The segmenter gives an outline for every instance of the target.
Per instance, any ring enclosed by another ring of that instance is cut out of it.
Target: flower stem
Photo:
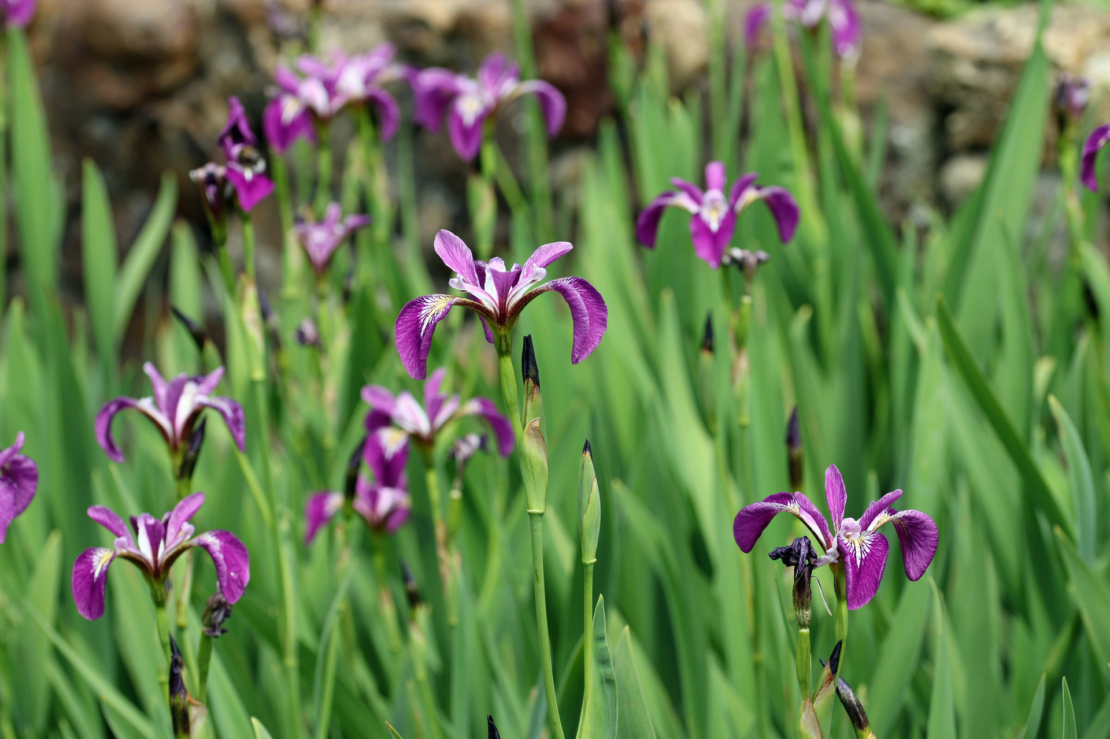
[[[426,484],[433,520],[438,564],[442,587],[447,604],[447,620],[449,625],[454,626],[458,620],[452,566],[453,558],[448,546],[446,522],[442,513],[440,488],[432,447],[425,447]]]
[[[255,235],[252,220],[249,212],[242,210],[240,214],[242,229],[245,271],[253,283],[256,279],[255,256]]]
[[[235,273],[226,246],[226,241],[216,243],[216,248],[219,268],[229,295],[234,295],[235,287]]]
[[[321,220],[325,217],[326,208],[330,199],[330,188],[332,168],[332,155],[330,145],[330,123],[324,122],[317,126],[318,141],[317,148],[317,182],[314,206],[317,218]]]
[[[521,440],[520,411],[516,378],[511,355],[511,336],[506,342],[510,346],[498,349],[499,359],[500,381],[503,398],[506,408],[506,412],[512,424],[517,442]]]
[[[846,573],[844,564],[835,564],[830,565],[834,578],[834,590],[837,601],[835,617],[835,627],[836,637],[841,643],[839,666],[844,664],[846,644],[848,619],[848,611],[846,593]]]
[[[528,512],[530,517],[536,614],[541,656],[541,664],[548,707],[548,711],[555,739],[565,739],[558,708],[553,671],[547,613],[543,558],[543,513]]]
[[[206,687],[212,650],[212,638],[202,631],[198,648],[197,661],[197,693],[196,697],[199,702],[204,703],[206,698]]]

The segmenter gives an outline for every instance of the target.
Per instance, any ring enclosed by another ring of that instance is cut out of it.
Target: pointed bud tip
[[[701,350],[710,354],[714,353],[714,338],[712,320],[712,313],[707,314],[703,339],[701,346]]]
[[[785,440],[788,450],[793,451],[801,448],[802,443],[799,426],[798,411],[796,404],[791,411],[790,417],[788,421]]]
[[[487,715],[488,727],[488,739],[500,739],[500,735],[497,728],[491,715]]]
[[[522,356],[522,375],[524,383],[530,381],[536,386],[540,387],[539,373],[532,340],[531,335],[526,335],[524,338]]]
[[[838,673],[840,655],[843,642],[839,639],[830,656],[829,664],[830,670],[833,674]]]
[[[591,445],[589,439],[586,438],[583,450],[583,455],[588,455],[592,457],[592,450]]]

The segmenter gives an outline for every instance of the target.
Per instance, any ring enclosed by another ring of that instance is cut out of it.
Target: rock
[[[708,21],[704,5],[696,0],[647,0],[644,9],[648,33],[665,50],[669,64],[672,90],[679,90],[691,84],[698,75],[705,72],[708,56],[707,37]]]
[[[985,176],[988,165],[988,157],[984,154],[962,154],[950,158],[940,170],[940,180],[941,192],[947,204],[954,208],[966,199],[982,181]]]

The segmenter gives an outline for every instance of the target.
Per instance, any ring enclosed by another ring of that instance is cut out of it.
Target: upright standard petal
[[[107,548],[89,548],[76,559],[72,572],[71,588],[78,613],[88,620],[97,620],[103,615],[106,577],[110,565],[116,555],[114,550]]]
[[[848,539],[840,537],[837,543],[842,564],[845,566],[848,609],[854,610],[866,605],[874,596],[882,580],[890,544],[880,532],[863,530],[857,538]]]
[[[724,163],[719,161],[712,161],[707,164],[705,168],[705,177],[707,190],[716,190],[723,193],[727,183],[727,175]]]
[[[873,501],[868,507],[859,520],[859,528],[864,529],[875,530],[886,521],[879,517],[884,515],[888,508],[902,496],[903,492],[899,489],[888,493],[883,496],[877,501]]]
[[[125,397],[119,397],[105,404],[98,413],[95,420],[95,434],[99,444],[109,458],[118,463],[123,463],[125,458],[122,452],[116,444],[111,431],[111,424],[116,414],[126,409],[139,407],[139,403],[133,399]]]
[[[322,492],[311,495],[305,505],[305,546],[310,545],[321,527],[327,524],[342,507],[344,502],[343,494],[336,492]]]
[[[1104,124],[1094,129],[1085,142],[1082,155],[1081,170],[1081,180],[1086,187],[1093,192],[1098,192],[1098,180],[1096,170],[1097,157],[1102,148],[1110,141],[1110,124]]]
[[[216,568],[217,578],[220,591],[231,605],[240,599],[250,579],[250,563],[248,550],[237,537],[227,531],[215,530],[200,535],[193,539],[191,544],[202,548],[209,553]]]
[[[464,282],[473,285],[481,285],[476,270],[472,252],[462,239],[450,231],[441,229],[437,234],[434,240],[434,250],[444,263],[448,267],[462,278]]]
[[[19,453],[24,443],[24,433],[18,432],[15,444],[0,453],[0,544],[5,542],[7,529],[13,520],[27,509],[35,494],[38,482],[38,468],[31,459]]]
[[[386,388],[375,385],[367,385],[361,389],[361,398],[372,408],[365,420],[365,427],[368,432],[372,432],[382,427],[390,425],[396,402],[392,393]]]
[[[494,403],[489,399],[482,397],[476,397],[463,404],[460,411],[460,415],[476,415],[482,417],[488,422],[498,441],[499,451],[504,458],[509,456],[515,444],[515,437],[512,425],[508,418],[501,414]]]
[[[265,109],[262,122],[263,132],[270,147],[280,154],[285,154],[297,138],[302,137],[315,142],[316,134],[310,113],[302,106],[292,116],[287,118],[286,109],[288,96],[281,96],[270,102]]]
[[[166,525],[166,535],[165,539],[167,547],[172,547],[180,543],[179,539],[187,539],[191,534],[192,528],[188,523],[204,504],[205,496],[203,492],[197,492],[187,496],[176,505],[168,515]]]
[[[413,379],[423,380],[427,373],[427,360],[436,325],[445,318],[454,305],[464,305],[480,312],[484,312],[481,306],[473,301],[449,295],[435,294],[414,299],[405,305],[400,312],[395,324],[395,343],[405,369]]]
[[[485,89],[492,93],[497,93],[503,88],[509,86],[516,86],[519,79],[519,66],[511,60],[503,52],[494,52],[486,57],[480,65],[477,75],[479,81]]]
[[[534,289],[523,298],[513,310],[516,314],[533,298],[542,292],[555,291],[564,297],[570,309],[574,326],[574,334],[572,350],[572,364],[577,364],[591,354],[599,345],[606,330],[608,311],[606,303],[598,291],[584,279],[577,277],[564,277],[544,284]]]
[[[131,533],[126,524],[119,516],[105,506],[92,506],[87,509],[87,514],[94,522],[98,523],[110,531],[118,538],[125,538],[131,542]]]
[[[894,525],[900,543],[905,571],[910,580],[916,581],[921,578],[934,557],[939,541],[939,531],[937,525],[927,514],[914,510],[896,511],[891,508],[886,511],[887,519]]]
[[[532,94],[536,96],[545,119],[548,138],[553,138],[561,129],[565,121],[567,106],[565,98],[561,92],[549,83],[542,80],[529,80],[518,85],[514,94]]]
[[[841,474],[835,464],[830,466],[826,469],[825,478],[825,490],[827,503],[832,520],[834,530],[839,530],[843,521],[847,498],[845,485]]]

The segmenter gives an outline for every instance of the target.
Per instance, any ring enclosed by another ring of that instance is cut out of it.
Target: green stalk
[[[593,676],[594,643],[593,612],[593,580],[595,563],[584,563],[584,664],[584,685],[583,696],[590,696]]]
[[[226,246],[226,240],[216,242],[216,248],[219,268],[229,295],[235,295],[235,273]],[[215,231],[212,235],[216,236]]]
[[[330,187],[332,171],[332,154],[330,146],[330,122],[323,122],[317,125],[318,142],[317,147],[317,184],[314,205],[317,218],[321,220],[325,217],[325,212],[330,199]]]
[[[248,211],[241,211],[240,215],[242,226],[245,269],[248,277],[252,282],[256,282],[255,249],[255,234],[251,217]]]
[[[521,436],[519,403],[515,372],[511,355],[511,337],[503,338],[497,336],[498,345],[500,380],[501,388],[507,414],[513,426],[515,436],[519,444]],[[504,347],[500,345],[502,341],[509,345]]]
[[[555,739],[565,739],[558,707],[553,671],[547,613],[543,557],[543,513],[530,512],[531,535],[537,624],[541,655],[541,664],[548,707],[548,711]]]
[[[191,491],[191,478],[179,477],[176,481],[176,490],[177,502],[179,502],[189,495]]]
[[[428,447],[424,449],[426,470],[426,485],[433,519],[437,558],[442,586],[447,605],[447,623],[452,626],[456,625],[458,620],[453,573],[453,558],[448,546],[447,535],[447,528],[441,508],[441,496],[438,475],[436,470],[433,449]]]
[[[197,693],[196,698],[199,702],[204,703],[206,695],[206,687],[212,650],[212,639],[202,630],[198,647],[197,662]]]
[[[157,631],[164,656],[166,660],[166,671],[158,675],[164,697],[169,700],[169,672],[172,659],[172,653],[170,641],[169,623],[166,608],[166,590],[165,583],[150,581],[151,596],[155,606]]]

